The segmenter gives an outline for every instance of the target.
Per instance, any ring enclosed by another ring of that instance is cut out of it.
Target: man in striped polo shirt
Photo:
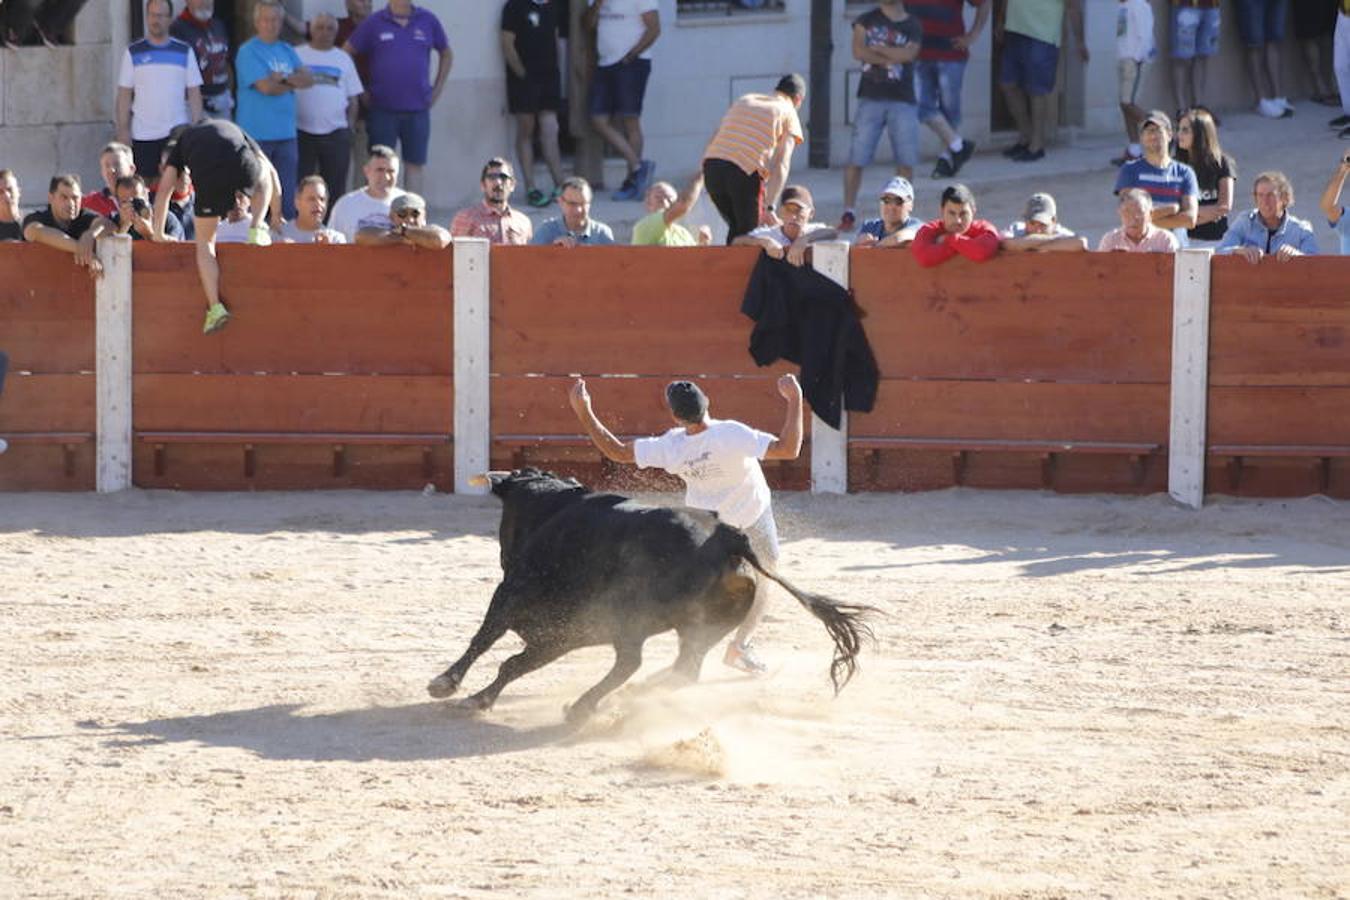
[[[806,86],[803,76],[791,73],[780,79],[773,94],[747,94],[736,100],[724,115],[717,131],[705,150],[702,165],[707,193],[728,226],[727,243],[761,225],[780,225],[773,203],[765,204],[763,197],[776,198],[787,181],[793,149],[804,139],[797,111],[803,102]]]
[[[176,126],[196,122],[202,118],[201,72],[192,49],[188,44],[169,35],[173,17],[171,0],[147,0],[145,8],[146,37],[128,46],[123,56],[118,82],[116,105],[117,140],[132,147],[136,171],[148,180],[153,180],[159,172],[161,154],[170,133]]]

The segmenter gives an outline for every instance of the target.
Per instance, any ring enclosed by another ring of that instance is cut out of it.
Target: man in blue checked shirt
[[[1256,265],[1264,256],[1272,256],[1282,262],[1297,256],[1314,255],[1319,252],[1315,234],[1309,222],[1289,214],[1288,209],[1294,202],[1293,186],[1283,172],[1267,171],[1256,176],[1253,192],[1256,208],[1231,219],[1228,231],[1216,250],[1217,253],[1239,255]]]

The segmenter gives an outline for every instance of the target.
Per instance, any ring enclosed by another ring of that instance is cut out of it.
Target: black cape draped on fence
[[[829,278],[806,266],[799,267],[761,255],[748,284],[740,311],[755,321],[748,348],[757,365],[766,366],[781,358],[799,365],[803,393],[816,415],[832,427],[839,428],[841,404],[850,411],[868,412],[873,409],[879,380],[879,370],[850,293]]]

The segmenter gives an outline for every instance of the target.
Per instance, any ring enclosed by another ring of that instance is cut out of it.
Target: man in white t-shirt
[[[301,179],[297,185],[296,198],[297,215],[294,221],[284,221],[274,233],[274,241],[288,243],[341,244],[348,243],[341,233],[324,226],[323,221],[327,209],[328,193],[324,179],[318,175],[308,175]]]
[[[369,161],[362,167],[368,186],[342,195],[334,205],[329,222],[331,228],[342,233],[349,243],[354,243],[356,234],[363,228],[392,228],[392,221],[389,214],[390,203],[405,192],[396,186],[399,169],[399,159],[392,149],[383,145],[371,146]]]
[[[309,24],[310,43],[296,47],[296,53],[314,78],[314,87],[296,92],[299,162],[299,177],[321,174],[331,195],[336,195],[346,187],[351,153],[352,135],[363,87],[352,57],[334,45],[338,30],[337,18],[328,13],[318,13]]]
[[[624,159],[628,169],[623,185],[611,198],[617,201],[642,199],[653,181],[655,162],[642,158],[644,142],[640,121],[652,57],[651,47],[660,35],[659,0],[592,0],[583,17],[584,28],[595,31],[597,65],[589,84],[588,109],[592,125]]]
[[[802,391],[795,377],[789,373],[778,380],[777,389],[788,403],[784,424],[777,438],[736,421],[710,418],[707,397],[692,381],[674,381],[667,386],[664,398],[677,426],[659,437],[641,438],[627,444],[615,437],[594,414],[584,380],[579,378],[570,390],[569,401],[591,440],[606,458],[620,463],[634,463],[640,468],[661,468],[686,482],[686,506],[716,512],[722,521],[744,531],[761,563],[768,569],[777,566],[778,540],[768,487],[759,463],[760,459],[796,459],[802,443]],[[768,582],[757,578],[754,604],[726,650],[725,664],[753,674],[761,674],[766,668],[751,648],[750,637],[763,617]]]
[[[174,12],[170,0],[148,0],[145,6],[146,37],[133,43],[124,51],[119,72],[115,109],[117,141],[132,147],[136,172],[149,181],[158,175],[162,153],[171,131],[178,125],[194,123],[202,119],[201,72],[192,48],[169,34]]]

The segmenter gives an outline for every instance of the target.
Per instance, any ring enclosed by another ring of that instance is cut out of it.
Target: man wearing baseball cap
[[[886,248],[908,246],[923,223],[912,215],[914,202],[914,192],[911,184],[905,177],[897,176],[890,179],[882,189],[879,200],[880,217],[866,220],[860,228],[856,245]]]
[[[1014,252],[1086,251],[1088,247],[1085,239],[1077,236],[1070,230],[1060,225],[1057,218],[1057,205],[1052,195],[1038,191],[1028,198],[1022,219],[1013,223],[1002,235],[1001,249]]]
[[[738,421],[713,419],[709,414],[708,397],[691,381],[672,381],[665,389],[665,401],[675,426],[662,435],[625,442],[618,439],[603,425],[593,411],[585,380],[578,378],[569,393],[569,403],[595,446],[611,461],[664,470],[681,478],[686,483],[686,506],[716,512],[721,521],[743,530],[758,558],[768,568],[775,568],[779,555],[777,531],[771,504],[771,496],[759,460],[796,460],[802,444],[802,390],[794,375],[786,374],[777,379],[777,392],[788,402],[783,426],[777,436],[750,427]],[[751,648],[750,639],[764,613],[768,582],[757,577],[754,602],[727,649],[724,663],[749,674],[762,674],[767,668]]]
[[[1152,224],[1170,230],[1194,228],[1197,220],[1199,196],[1198,182],[1194,170],[1188,165],[1171,158],[1169,149],[1173,131],[1169,117],[1161,110],[1152,110],[1146,114],[1140,125],[1140,139],[1144,152],[1143,157],[1126,163],[1120,168],[1114,190],[1117,195],[1128,188],[1140,188],[1149,194],[1153,202]]]
[[[389,215],[392,224],[388,229],[378,226],[364,227],[357,232],[355,243],[362,245],[402,245],[437,250],[449,245],[452,236],[445,228],[426,222],[426,202],[420,195],[413,193],[402,193],[391,201]]]
[[[835,239],[838,234],[837,230],[821,223],[810,222],[815,208],[810,191],[802,185],[790,185],[784,188],[778,203],[778,213],[782,224],[762,226],[732,240],[733,246],[760,246],[771,258],[785,259],[798,267],[804,264],[809,245],[817,241]]]

